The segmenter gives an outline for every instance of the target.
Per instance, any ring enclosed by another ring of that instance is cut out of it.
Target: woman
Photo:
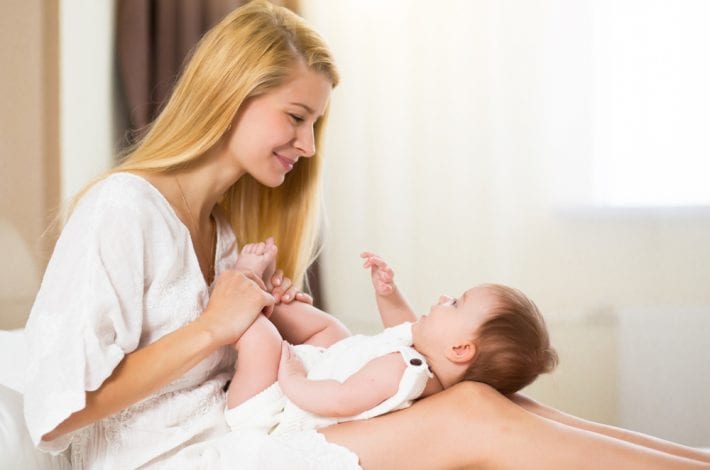
[[[560,415],[519,399],[533,414],[486,387],[474,384],[457,385],[404,411],[365,422],[338,425],[323,432],[277,439],[263,435],[229,434],[224,421],[224,390],[234,358],[231,347],[259,314],[281,301],[310,300],[295,290],[315,250],[320,156],[317,150],[332,88],[337,85],[338,75],[327,47],[297,16],[262,1],[253,1],[228,16],[202,39],[163,111],[140,143],[117,168],[80,194],[55,248],[26,329],[31,353],[24,410],[33,441],[46,451],[61,452],[70,445],[74,468],[198,467],[271,468],[358,468],[358,459],[365,468],[536,468],[581,468],[591,463],[585,452],[603,456],[594,465],[611,468],[701,468],[700,461],[677,457],[585,431],[554,422]],[[236,245],[264,239],[272,235],[279,247],[278,265],[284,270],[266,281],[234,270]],[[668,451],[679,453],[687,450],[669,444]]]

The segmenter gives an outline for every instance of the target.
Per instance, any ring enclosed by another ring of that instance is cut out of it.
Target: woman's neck
[[[208,221],[215,205],[220,201],[227,190],[240,179],[244,172],[233,163],[227,162],[227,157],[223,152],[215,151],[203,156],[196,162],[185,168],[172,173],[173,177],[177,180],[187,202],[194,213],[195,218],[202,224]]]

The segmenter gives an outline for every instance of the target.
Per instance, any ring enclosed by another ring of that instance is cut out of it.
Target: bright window
[[[592,159],[593,205],[619,207],[710,206],[710,29],[707,25],[710,14],[710,3],[706,0],[596,0],[589,3],[593,27],[592,53],[594,69]]]

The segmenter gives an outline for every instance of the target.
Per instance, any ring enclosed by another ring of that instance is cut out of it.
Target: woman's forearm
[[[107,380],[95,391],[86,392],[86,403],[83,409],[72,414],[52,431],[44,435],[42,439],[48,441],[81,428],[115,413],[141,400],[182,375],[218,348],[220,344],[207,326],[198,320],[182,328],[166,335],[150,345],[126,355]]]
[[[223,271],[216,281],[207,307],[195,321],[163,337],[151,344],[127,355],[98,390],[86,393],[85,407],[71,415],[53,430],[43,436],[43,440],[48,441],[113,414],[143,399],[182,375],[220,347],[237,341],[265,307],[273,305],[273,297],[263,290],[252,273],[245,274],[234,270]]]

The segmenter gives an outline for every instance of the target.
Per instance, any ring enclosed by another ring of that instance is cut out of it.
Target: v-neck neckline
[[[221,225],[219,217],[214,209],[210,215],[214,220],[215,226],[215,242],[214,257],[212,261],[212,280],[209,284],[201,268],[192,235],[188,227],[178,215],[176,210],[161,191],[149,181],[141,176],[130,172],[118,172],[113,175],[127,175],[139,180],[148,186],[151,190],[157,194],[159,198],[167,207],[172,215],[183,229],[185,231],[190,243],[193,264],[196,264],[200,277],[205,288],[209,291],[214,284],[217,277],[218,261],[220,257],[222,236],[221,235]]]

